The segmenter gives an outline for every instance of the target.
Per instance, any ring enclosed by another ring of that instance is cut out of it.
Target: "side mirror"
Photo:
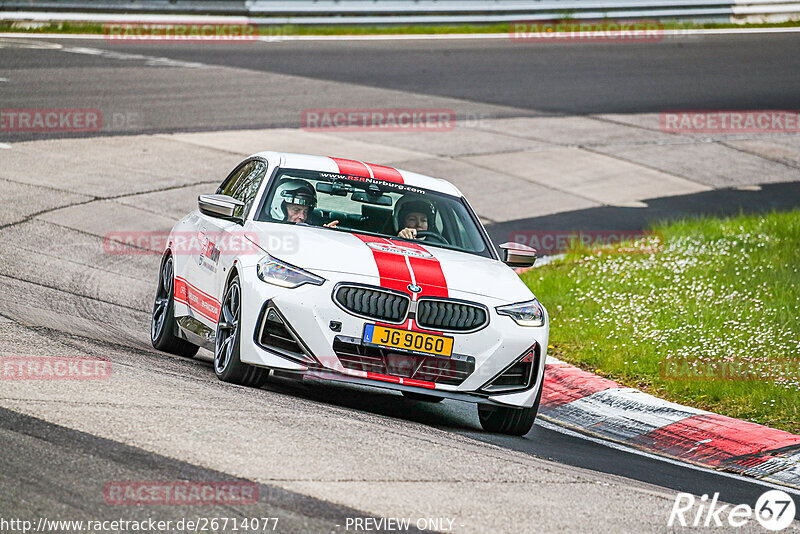
[[[537,259],[537,253],[536,249],[523,244],[511,242],[507,242],[499,245],[499,248],[503,250],[503,262],[510,266],[515,268],[526,267],[532,267]]]
[[[232,218],[236,208],[244,206],[244,202],[227,195],[215,194],[210,195],[199,195],[198,200],[199,211],[204,214],[212,217],[223,218]]]

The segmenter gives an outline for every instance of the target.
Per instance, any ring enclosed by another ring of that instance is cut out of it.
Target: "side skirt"
[[[213,352],[215,349],[215,331],[211,329],[193,317],[187,316],[176,317],[177,331],[177,336],[193,344],[207,349]]]

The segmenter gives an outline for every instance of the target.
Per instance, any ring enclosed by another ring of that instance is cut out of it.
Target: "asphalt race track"
[[[0,517],[79,519],[221,517],[279,517],[278,532],[345,532],[353,517],[451,518],[456,532],[663,532],[677,492],[720,494],[721,501],[752,504],[768,488],[749,480],[703,471],[613,448],[539,424],[523,439],[482,433],[474,407],[448,400],[434,406],[375,389],[273,380],[259,391],[218,382],[207,351],[190,360],[157,352],[149,344],[149,322],[159,257],[151,255],[114,255],[103,249],[103,235],[112,230],[162,231],[193,207],[197,194],[212,189],[254,143],[319,143],[382,163],[409,161],[432,172],[440,165],[488,165],[486,158],[506,152],[585,150],[593,158],[631,166],[634,159],[610,132],[624,126],[643,138],[633,143],[658,150],[729,151],[744,163],[719,171],[737,181],[675,171],[665,163],[646,166],[653,180],[670,188],[613,202],[585,194],[554,197],[555,210],[509,206],[512,196],[473,204],[497,237],[519,227],[643,228],[650,220],[690,213],[733,213],[743,210],[788,209],[800,206],[800,146],[797,135],[765,139],[688,137],[670,141],[636,123],[670,109],[800,109],[800,34],[669,38],[649,45],[548,45],[502,41],[242,43],[198,46],[0,38],[0,100],[3,108],[95,108],[114,121],[91,133],[0,132],[0,240],[0,355],[88,355],[111,359],[110,380],[91,382],[2,382],[0,403]],[[369,134],[321,139],[297,129],[303,108],[447,108],[480,126],[450,137],[426,138],[431,158],[412,140],[369,144]],[[117,506],[104,501],[104,487],[113,481],[249,481],[258,485],[259,503],[252,505],[175,506]],[[493,154],[457,152],[460,138],[483,146],[499,120],[537,121],[561,119],[576,136],[586,136],[588,121],[607,126],[596,143],[566,140],[554,148],[533,140],[491,138]]]
[[[765,35],[663,37],[663,42],[640,44],[552,44],[511,42],[507,40],[392,42],[255,42],[194,45],[67,40],[51,41],[51,46],[63,45],[73,51],[59,54],[46,50],[47,42],[19,40],[0,49],[3,68],[17,70],[26,90],[3,91],[3,106],[10,107],[58,102],[76,107],[98,107],[140,113],[141,125],[125,128],[130,132],[227,129],[267,127],[300,127],[294,104],[304,107],[371,106],[368,94],[351,88],[373,87],[396,92],[382,105],[403,107],[414,102],[410,95],[430,97],[429,104],[460,101],[459,114],[490,117],[554,114],[657,113],[665,110],[718,109],[797,109],[800,104],[800,59],[795,52],[800,46],[800,33]],[[216,72],[175,78],[150,72],[160,64],[134,55],[183,61],[200,65],[243,69],[238,76],[218,76]],[[298,89],[292,75],[330,83],[316,86],[313,93]],[[254,73],[268,73],[274,76],[266,83]]]

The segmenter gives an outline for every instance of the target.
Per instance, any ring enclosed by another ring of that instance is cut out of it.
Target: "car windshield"
[[[303,170],[281,169],[271,184],[256,220],[263,221],[326,227],[331,230],[351,232],[404,240],[491,257],[488,243],[478,225],[477,219],[461,198],[426,189],[370,178],[364,178],[333,173]]]

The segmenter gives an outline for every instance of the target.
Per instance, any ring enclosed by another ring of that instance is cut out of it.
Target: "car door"
[[[178,235],[174,235],[175,275],[175,292],[186,305],[189,315],[215,330],[220,308],[222,285],[229,266],[233,261],[231,246],[225,242],[225,236],[232,235],[236,238],[237,229],[241,232],[242,226],[236,222],[207,215],[198,210],[188,215]],[[242,186],[254,170],[260,169],[255,160],[247,160],[235,168],[217,189],[216,193],[243,196]],[[242,217],[242,210],[234,215]]]

